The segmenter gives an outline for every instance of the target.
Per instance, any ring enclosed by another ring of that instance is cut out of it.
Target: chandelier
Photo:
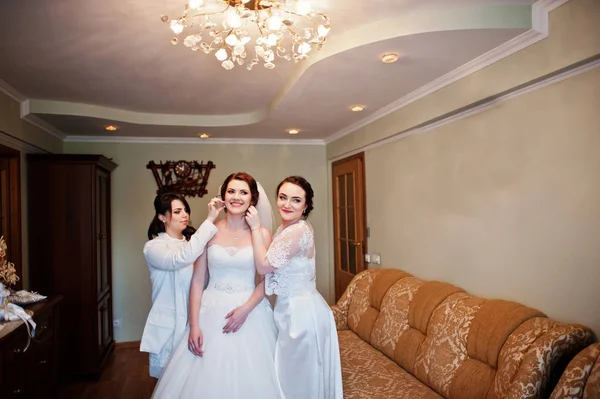
[[[276,57],[296,62],[307,58],[313,49],[320,50],[326,41],[330,28],[330,20],[326,15],[312,10],[307,0],[188,0],[182,16],[176,19],[171,19],[166,15],[161,16],[162,21],[169,24],[176,36],[170,42],[175,45],[180,42],[178,36],[185,31],[190,32],[183,40],[184,45],[194,51],[201,51],[207,54],[214,52],[215,57],[220,61],[223,68],[230,70],[237,65],[246,65],[248,71],[261,62],[266,69],[274,69]]]

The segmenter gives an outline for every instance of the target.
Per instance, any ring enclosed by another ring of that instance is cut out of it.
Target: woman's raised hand
[[[215,220],[221,211],[225,206],[225,202],[219,198],[218,197],[214,197],[209,201],[208,205],[208,209],[209,211],[207,219],[209,219],[212,223]]]
[[[260,222],[259,215],[257,210],[254,206],[250,206],[247,211],[245,217],[245,219],[251,230],[259,229],[261,225]]]

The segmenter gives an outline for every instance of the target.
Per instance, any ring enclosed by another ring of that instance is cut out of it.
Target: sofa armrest
[[[549,399],[567,399],[600,398],[600,343],[596,343],[589,346],[579,353],[568,365]]]
[[[353,296],[355,290],[360,281],[369,276],[372,270],[365,270],[360,273],[354,277],[339,300],[337,302],[335,305],[331,305],[331,309],[333,313],[336,324],[337,331],[347,330],[348,328],[347,322],[348,318],[348,314]]]
[[[348,329],[347,320],[347,314],[348,313],[343,310],[336,304],[337,305],[332,305],[331,307],[336,325],[336,329],[339,331],[347,330]]]
[[[521,325],[509,338],[503,347],[501,355],[495,388],[497,394],[501,393],[500,397],[529,399],[548,398],[558,377],[563,370],[559,370],[580,351],[592,342],[592,333],[590,329],[584,326],[563,324],[546,318],[533,318]]]

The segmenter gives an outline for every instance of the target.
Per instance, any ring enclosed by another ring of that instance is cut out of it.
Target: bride
[[[153,398],[194,398],[201,397],[207,399],[282,398],[274,366],[274,355],[277,332],[271,307],[265,296],[264,278],[256,285],[251,233],[244,217],[250,205],[261,209],[261,233],[267,243],[271,241],[272,212],[267,196],[251,175],[240,171],[227,177],[220,189],[225,208],[226,217],[215,224],[218,230],[195,265],[190,290],[189,323],[189,337],[184,338],[178,346],[155,387]],[[208,286],[204,290],[207,267],[210,275]]]

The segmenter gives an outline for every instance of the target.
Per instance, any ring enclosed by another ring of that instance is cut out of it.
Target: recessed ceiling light
[[[299,130],[295,129],[292,129],[288,130],[288,133],[292,135],[298,134],[299,132]]]
[[[113,125],[109,125],[105,127],[105,130],[110,131],[115,131],[119,128],[118,127]]]
[[[381,56],[381,61],[385,63],[393,63],[397,61],[398,59],[398,54],[394,53],[386,53]]]
[[[200,133],[202,134],[198,134],[198,137],[202,139],[206,139],[210,137],[207,133]]]
[[[362,105],[354,105],[350,107],[350,110],[354,112],[358,112],[363,111],[365,107]]]

